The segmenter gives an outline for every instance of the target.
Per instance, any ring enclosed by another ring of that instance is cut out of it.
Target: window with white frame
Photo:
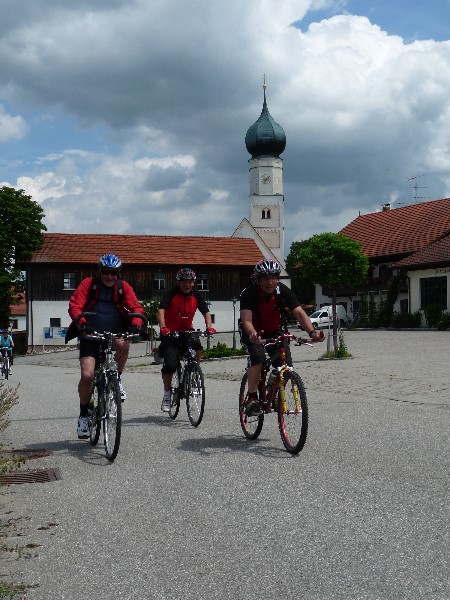
[[[75,282],[75,273],[73,272],[66,272],[64,273],[63,282],[63,289],[66,290],[74,290],[76,289]]]
[[[161,271],[156,271],[153,276],[153,289],[161,291],[166,289],[166,274]]]
[[[205,291],[209,290],[209,278],[207,273],[202,273],[197,275],[196,284],[197,289],[201,291]]]

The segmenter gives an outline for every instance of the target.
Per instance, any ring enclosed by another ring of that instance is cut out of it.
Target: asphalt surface
[[[58,468],[62,477],[59,481],[9,486],[1,490],[3,521],[9,523],[7,545],[14,550],[0,553],[2,574],[30,585],[26,599],[154,599],[169,600],[218,599],[395,600],[449,600],[449,460],[450,400],[449,363],[450,332],[410,331],[347,331],[344,338],[352,359],[320,362],[325,344],[293,349],[294,363],[306,386],[310,411],[310,428],[304,451],[291,457],[282,446],[275,415],[266,417],[263,432],[255,443],[244,439],[237,412],[238,385],[245,366],[245,358],[204,362],[207,402],[203,423],[196,429],[189,424],[184,408],[174,422],[160,411],[161,389],[160,367],[144,354],[145,344],[135,344],[123,379],[128,396],[125,403],[122,444],[116,462],[108,464],[101,443],[95,448],[76,439],[78,363],[76,351],[60,352],[16,358],[10,384],[20,383],[18,404],[10,411],[11,424],[2,436],[17,449],[46,449],[51,455],[27,461],[23,469]]]

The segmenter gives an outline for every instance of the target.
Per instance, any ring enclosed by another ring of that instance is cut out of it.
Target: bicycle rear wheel
[[[173,375],[171,387],[171,397],[170,404],[169,417],[174,420],[178,415],[179,410],[180,406],[180,389],[181,369],[179,366]]]
[[[286,371],[284,375],[285,380],[284,393],[284,400],[282,390],[278,390],[278,422],[280,434],[285,448],[290,454],[298,454],[302,449],[306,440],[308,428],[308,410],[306,394],[303,383],[299,375],[292,371]]]
[[[246,371],[241,382],[239,398],[239,412],[241,428],[248,439],[254,440],[260,435],[264,421],[264,412],[257,416],[248,416],[245,411],[246,410],[245,403],[248,387],[248,376]],[[259,389],[260,397],[261,399],[261,389]]]
[[[106,456],[108,460],[112,462],[116,457],[120,446],[122,415],[122,404],[119,384],[117,374],[109,376],[104,394],[105,404],[105,414],[103,422],[104,443]]]
[[[196,428],[201,422],[204,414],[205,396],[204,379],[202,371],[199,365],[194,362],[187,367],[185,377],[186,403],[188,417],[191,424]]]
[[[94,380],[89,407],[90,433],[90,443],[94,446],[98,444],[100,433],[101,427],[102,411],[100,399],[101,390],[100,392],[98,383],[97,386]],[[102,390],[104,386],[100,384]]]

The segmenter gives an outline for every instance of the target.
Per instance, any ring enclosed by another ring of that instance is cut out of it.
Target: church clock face
[[[266,184],[270,183],[271,179],[271,176],[268,174],[264,174],[262,175],[261,176],[261,182],[264,184]]]

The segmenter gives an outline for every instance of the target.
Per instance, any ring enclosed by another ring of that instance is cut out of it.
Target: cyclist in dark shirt
[[[197,274],[191,269],[186,267],[181,269],[177,272],[176,279],[180,283],[162,297],[158,310],[157,317],[161,335],[161,344],[159,348],[159,354],[163,357],[164,361],[161,372],[163,381],[164,392],[161,410],[165,412],[170,412],[170,391],[173,374],[177,369],[179,353],[183,351],[184,341],[182,336],[178,338],[168,337],[170,333],[187,331],[193,328],[193,319],[197,309],[202,313],[208,333],[212,334],[217,332],[212,326],[212,320],[207,303],[201,294],[194,289]],[[202,347],[198,336],[193,341],[193,347],[197,352],[197,361],[200,361]]]
[[[301,306],[293,292],[284,284],[279,281],[281,270],[279,263],[268,259],[262,259],[255,267],[256,282],[243,290],[240,297],[240,321],[239,328],[242,343],[249,351],[248,390],[247,406],[249,414],[259,414],[262,408],[258,399],[257,391],[262,365],[265,360],[265,350],[260,341],[264,339],[275,337],[281,332],[287,330],[284,313],[290,311],[310,337],[312,341],[319,342],[325,339],[324,332],[315,330],[308,316]],[[278,366],[279,354],[278,350],[269,348],[268,353],[274,366]],[[288,364],[293,365],[288,343],[285,348]]]

